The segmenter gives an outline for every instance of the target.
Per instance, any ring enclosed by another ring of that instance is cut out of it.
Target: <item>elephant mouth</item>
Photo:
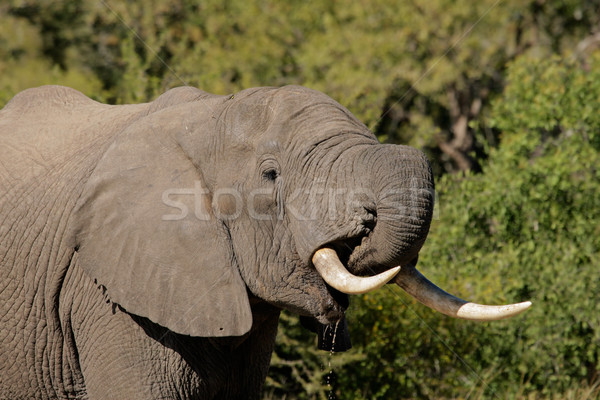
[[[349,305],[349,298],[348,294],[342,292],[336,289],[330,285],[326,283],[326,286],[329,294],[333,300],[333,307],[330,308],[330,312],[326,315],[324,315],[326,321],[332,321],[339,320],[344,314]]]
[[[363,235],[348,238],[343,240],[337,240],[323,247],[328,247],[334,250],[339,258],[340,262],[348,268],[350,259],[353,254],[355,254],[361,250],[363,242],[367,236]]]
[[[324,326],[329,326],[338,325],[344,318],[345,312],[349,305],[349,294],[357,294],[358,292],[354,290],[349,290],[346,286],[340,285],[340,281],[339,277],[324,278],[324,282],[329,295],[329,299],[322,314],[316,317],[317,321]],[[314,254],[323,254],[323,251],[327,251],[329,256],[337,258],[343,266],[347,266],[350,259],[357,249],[360,249],[366,236],[362,235],[348,238],[334,240],[323,246],[315,250]],[[323,278],[323,276],[319,268],[320,262],[313,256],[312,263],[312,267],[316,269]],[[343,282],[344,277],[340,277]]]

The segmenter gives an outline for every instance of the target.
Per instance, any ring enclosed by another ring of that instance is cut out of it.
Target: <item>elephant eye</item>
[[[262,176],[264,179],[272,182],[276,180],[279,175],[279,174],[277,170],[273,168],[266,169],[268,170],[263,171]]]

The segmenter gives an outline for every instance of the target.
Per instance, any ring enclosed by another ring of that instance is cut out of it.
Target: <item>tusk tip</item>
[[[515,316],[525,311],[531,307],[532,304],[529,300],[524,302],[498,306],[485,306],[473,303],[465,303],[456,311],[456,317],[470,320],[489,321],[505,319]]]
[[[526,302],[522,302],[513,304],[507,306],[508,309],[514,313],[514,314],[511,315],[515,315],[527,310],[528,309],[532,306],[532,302],[530,301],[524,301]]]
[[[530,301],[526,301],[524,302],[523,302],[515,304],[516,308],[519,309],[519,313],[524,311],[528,309],[532,306],[532,302]]]

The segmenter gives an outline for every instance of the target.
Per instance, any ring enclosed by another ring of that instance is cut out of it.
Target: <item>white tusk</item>
[[[361,277],[351,274],[342,264],[334,250],[329,248],[322,248],[315,253],[312,259],[313,264],[325,282],[341,292],[348,294],[362,294],[376,289],[382,286],[392,279],[400,270],[400,267],[395,267],[376,275],[368,277]]]
[[[514,316],[524,311],[530,307],[532,303],[528,301],[514,304],[496,306],[484,305],[468,302],[449,294],[438,287],[431,282],[416,269],[412,266],[402,267],[401,273],[397,275],[394,282],[421,303],[431,308],[448,316],[470,320],[483,321],[487,321],[498,320]]]

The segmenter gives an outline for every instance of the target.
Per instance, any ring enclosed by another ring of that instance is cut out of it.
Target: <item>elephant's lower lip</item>
[[[327,312],[316,317],[317,321],[322,324],[327,325],[335,323],[339,321],[343,318],[345,314],[343,313],[345,312],[340,309],[335,309],[337,310],[330,310]]]
[[[326,307],[323,313],[316,318],[320,323],[327,324],[335,323],[336,322],[343,318],[345,311],[349,305],[349,300],[348,295],[344,294],[333,288],[327,285],[328,291],[331,297],[328,302]]]

